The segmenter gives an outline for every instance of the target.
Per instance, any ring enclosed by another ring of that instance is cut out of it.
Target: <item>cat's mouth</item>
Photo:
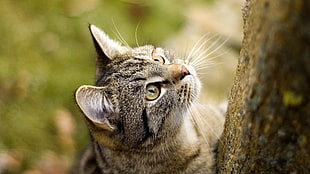
[[[183,66],[186,68],[187,72],[181,80],[182,86],[184,86],[185,92],[189,93],[184,95],[186,96],[186,101],[189,102],[193,100],[195,98],[197,98],[201,88],[201,83],[197,76],[197,74],[195,70],[192,66],[184,64]]]

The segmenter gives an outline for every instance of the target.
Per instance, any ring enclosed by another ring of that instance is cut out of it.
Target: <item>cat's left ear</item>
[[[75,98],[78,105],[84,114],[87,120],[89,121],[97,127],[99,127],[105,130],[111,131],[115,129],[116,128],[112,125],[111,125],[108,119],[114,112],[113,106],[108,100],[106,96],[104,91],[104,87],[99,87],[87,85],[85,85],[78,88],[75,94]]]
[[[110,39],[108,35],[104,33],[104,32],[94,25],[89,25],[89,29],[91,33],[94,43],[98,56],[98,58],[105,59],[112,59],[117,55],[125,53],[128,49],[128,48],[123,46],[118,42],[114,40]]]

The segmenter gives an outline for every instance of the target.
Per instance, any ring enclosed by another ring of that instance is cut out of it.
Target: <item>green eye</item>
[[[150,84],[146,86],[146,91],[145,89],[146,94],[144,95],[146,95],[146,99],[150,101],[154,100],[158,98],[160,94],[160,89],[159,85],[151,84]]]
[[[159,56],[154,56],[153,59],[153,61],[157,62],[161,64],[164,64],[165,63],[165,59],[163,57]]]

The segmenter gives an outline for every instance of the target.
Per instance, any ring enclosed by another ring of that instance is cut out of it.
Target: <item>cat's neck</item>
[[[202,139],[199,134],[196,130],[192,122],[189,117],[185,117],[183,121],[179,131],[175,138],[171,139],[167,139],[159,145],[149,150],[137,151],[127,151],[113,150],[100,145],[98,143],[94,143],[94,149],[98,152],[97,155],[100,154],[100,157],[97,158],[98,165],[102,168],[109,168],[106,166],[114,166],[112,170],[119,170],[120,171],[125,168],[132,168],[133,171],[139,171],[143,173],[153,173],[155,169],[158,173],[167,173],[169,169],[173,174],[174,170],[179,171],[185,170],[193,172],[196,169],[186,168],[190,163],[203,163],[202,168],[205,165],[212,165],[211,155],[211,150],[208,146]],[[206,157],[210,158],[206,164]],[[172,170],[171,166],[175,166]],[[203,154],[202,151],[206,151]],[[134,168],[137,166],[139,168]]]

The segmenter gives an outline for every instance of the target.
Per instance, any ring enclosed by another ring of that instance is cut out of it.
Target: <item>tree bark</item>
[[[244,27],[244,35],[235,80],[230,96],[224,132],[220,141],[217,162],[218,173],[295,173],[310,173],[310,70],[310,0],[247,0],[243,9]]]

